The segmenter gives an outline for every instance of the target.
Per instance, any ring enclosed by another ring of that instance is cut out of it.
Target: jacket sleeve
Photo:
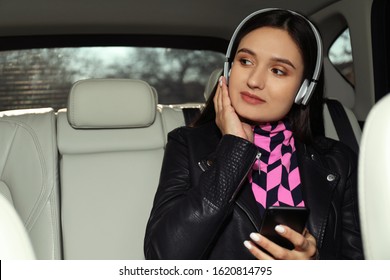
[[[220,228],[231,212],[235,196],[252,165],[258,152],[255,145],[241,138],[230,135],[223,136],[216,149],[214,162],[200,176],[198,185],[191,185],[191,165],[198,164],[190,161],[188,141],[180,129],[170,134],[169,140],[166,148],[161,172],[159,186],[155,198],[153,207],[146,231],[144,247],[146,259],[198,259],[207,258],[207,253]]]

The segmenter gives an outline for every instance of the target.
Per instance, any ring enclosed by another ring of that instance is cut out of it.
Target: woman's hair
[[[302,82],[305,78],[311,81],[316,64],[317,54],[317,43],[311,27],[305,18],[285,10],[271,10],[257,15],[246,22],[237,35],[236,40],[233,45],[232,50],[232,54],[236,53],[239,44],[242,38],[252,31],[262,27],[271,27],[281,29],[287,31],[298,47],[301,53],[304,64],[304,70]],[[317,85],[308,105],[298,105],[294,103],[286,117],[290,124],[295,137],[304,142],[310,142],[314,136],[319,134],[323,135],[323,121],[322,112],[324,83],[323,74],[321,74]],[[215,120],[215,112],[213,98],[216,93],[217,84],[207,101],[206,105],[198,119],[193,124],[193,126],[199,126],[205,123]]]

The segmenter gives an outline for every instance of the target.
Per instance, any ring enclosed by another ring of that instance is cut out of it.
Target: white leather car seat
[[[175,106],[163,105],[159,104],[158,107],[158,111],[161,116],[163,129],[165,136],[165,146],[167,142],[167,136],[169,132],[178,127],[183,126],[185,125],[185,121],[183,113],[182,108]]]
[[[33,248],[28,234],[25,227],[16,210],[7,198],[1,194],[0,195],[0,260],[34,260],[35,256]]]
[[[360,149],[358,171],[359,169],[358,182],[358,191],[363,247],[366,259],[390,259],[390,210],[389,206],[390,202],[390,93],[380,100],[371,110],[367,118],[363,131]]]
[[[60,165],[63,242],[64,259],[144,259],[143,239],[153,200],[157,187],[164,149],[165,136],[162,127],[160,114],[156,114],[157,108],[157,98],[155,92],[147,83],[138,80],[106,79],[93,79],[76,82],[70,91],[68,109],[58,111],[58,144],[60,155]]]
[[[57,157],[58,153],[56,143],[55,114],[51,108],[37,109],[6,111],[0,113],[0,191],[17,211],[30,237],[34,250],[37,259],[61,259],[61,241],[59,203],[58,170]]]

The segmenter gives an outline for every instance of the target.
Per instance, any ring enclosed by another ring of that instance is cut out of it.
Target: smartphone
[[[303,233],[309,213],[309,209],[304,207],[272,206],[266,209],[264,215],[261,226],[260,234],[264,236],[275,243],[281,246],[290,250],[294,249],[294,245],[287,239],[278,234],[275,230],[275,226],[280,225],[285,225],[300,233]]]

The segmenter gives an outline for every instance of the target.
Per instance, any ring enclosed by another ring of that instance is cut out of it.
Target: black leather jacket
[[[146,231],[144,247],[146,259],[254,259],[242,243],[248,239],[251,232],[258,232],[261,219],[256,203],[247,179],[247,175],[253,165],[258,151],[255,145],[241,138],[230,135],[221,136],[220,131],[214,123],[195,128],[179,128],[170,133],[163,163],[159,185]],[[319,138],[311,145],[296,144],[305,204],[311,210],[307,228],[316,237],[320,259],[362,259],[363,255],[358,213],[356,174],[356,155],[339,142],[324,138]]]

